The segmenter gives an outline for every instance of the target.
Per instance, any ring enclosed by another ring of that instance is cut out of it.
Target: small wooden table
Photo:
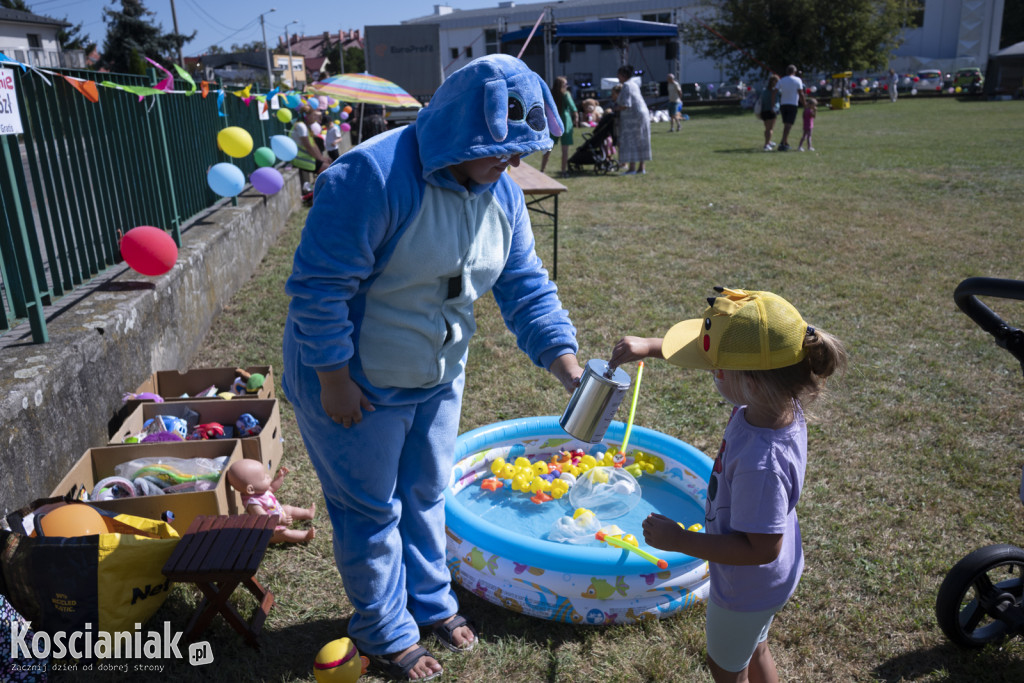
[[[259,649],[257,637],[274,602],[274,595],[256,581],[255,576],[279,518],[275,516],[235,515],[231,516],[199,516],[195,518],[164,566],[163,573],[170,581],[194,583],[204,594],[204,600],[189,623],[185,635],[188,640],[195,640],[209,625],[218,612],[252,647]],[[251,592],[258,602],[251,621],[247,624],[227,599],[240,584]]]
[[[553,222],[553,249],[552,280],[557,279],[558,235],[558,202],[559,194],[567,191],[567,187],[524,162],[517,167],[508,166],[508,171],[512,178],[527,197],[526,204],[528,209],[542,215],[552,218]],[[553,200],[553,206],[549,208],[547,204],[548,200]]]

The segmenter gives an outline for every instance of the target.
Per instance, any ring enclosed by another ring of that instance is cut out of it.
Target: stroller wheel
[[[1024,623],[1024,550],[1008,544],[998,544],[979,549],[964,557],[950,570],[940,587],[936,603],[936,618],[945,635],[955,644],[963,648],[976,649],[1019,633]]]

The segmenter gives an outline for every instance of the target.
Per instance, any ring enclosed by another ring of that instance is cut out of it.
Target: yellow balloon
[[[276,115],[279,121],[283,123],[289,123],[292,119],[292,113],[290,109],[282,108],[278,110]]]
[[[253,141],[251,136],[248,131],[240,127],[233,126],[222,129],[218,134],[217,140],[220,147],[227,155],[236,158],[241,158],[251,153],[253,146]]]
[[[315,680],[319,683],[356,683],[362,672],[362,662],[356,647],[349,638],[341,638],[330,642],[321,648],[315,658],[314,671]]]

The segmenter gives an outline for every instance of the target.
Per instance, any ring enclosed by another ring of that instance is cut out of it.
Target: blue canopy
[[[610,39],[623,38],[649,39],[678,36],[678,27],[673,24],[617,18],[582,22],[570,22],[555,24],[554,35],[555,40],[566,40],[576,42],[603,42]],[[528,28],[503,34],[500,38],[502,42],[524,41],[532,30]]]

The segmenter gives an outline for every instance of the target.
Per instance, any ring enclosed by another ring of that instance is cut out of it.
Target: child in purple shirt
[[[839,339],[807,325],[792,304],[772,293],[715,288],[722,296],[711,298],[702,318],[679,322],[663,338],[624,337],[615,345],[610,366],[649,357],[664,358],[678,367],[710,370],[720,395],[735,406],[713,467],[706,496],[706,533],[690,532],[663,515],[651,514],[643,523],[645,541],[651,546],[708,560],[711,580],[706,629],[708,665],[716,682],[746,680],[778,681],[776,667],[766,641],[773,617],[795,592],[804,564],[799,525],[795,509],[803,484],[806,464],[807,432],[802,406],[822,393],[826,378],[845,367],[846,353]]]

